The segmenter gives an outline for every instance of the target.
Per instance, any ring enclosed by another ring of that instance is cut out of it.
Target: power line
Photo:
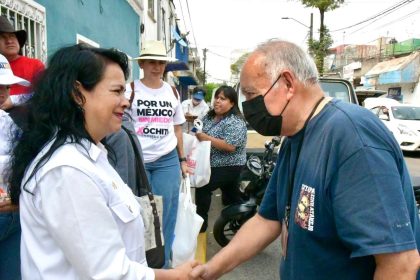
[[[193,37],[196,48],[199,49],[197,43],[195,36],[195,34],[193,28],[191,16],[189,7],[188,0],[185,0],[187,7],[187,9],[189,17],[191,30]]]
[[[415,1],[413,0],[404,0],[382,11],[377,14],[366,19],[362,21],[351,25],[346,27],[331,31],[329,32],[334,32],[341,31],[347,29],[349,29],[362,24],[386,15],[391,13],[405,5],[409,4],[409,3]]]
[[[207,51],[212,54],[220,57],[223,58],[230,60],[231,60],[231,58],[220,54],[214,52],[210,50]]]
[[[358,29],[351,32],[350,35],[355,33],[361,30],[362,29],[366,28],[368,26],[362,26],[362,27]],[[388,23],[384,25],[377,28],[375,29],[378,29],[382,27],[390,24],[390,22],[388,22]],[[418,10],[414,12],[407,15],[411,15],[418,12]],[[376,20],[372,21],[372,23],[377,21],[380,19],[374,19]],[[391,22],[391,23],[395,22],[395,20]]]
[[[187,29],[185,21],[185,17],[183,11],[181,0],[179,0],[179,3],[181,11],[183,21],[184,25],[184,30],[187,31]]]
[[[418,8],[418,9],[412,12],[401,17],[389,22],[382,25],[376,28],[377,29],[382,28],[391,24],[395,23],[395,22],[404,20],[420,12],[420,8]]]
[[[221,81],[227,83],[231,82],[230,81],[223,79],[214,77],[213,75],[209,74],[207,74],[208,76],[215,80]]]

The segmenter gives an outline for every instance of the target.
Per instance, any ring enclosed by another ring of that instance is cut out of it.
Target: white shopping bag
[[[176,225],[175,228],[175,235],[172,247],[172,266],[175,267],[186,262],[194,259],[197,245],[197,238],[204,220],[196,212],[196,205],[192,202],[189,177],[188,176],[182,180],[180,191]]]
[[[211,174],[210,161],[210,157],[211,141],[200,141],[193,135],[183,133],[183,142],[184,152],[186,156],[187,160],[187,165],[193,174],[190,177],[191,187],[198,188],[208,184]]]

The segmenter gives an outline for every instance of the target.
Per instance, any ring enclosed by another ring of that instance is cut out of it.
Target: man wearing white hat
[[[5,185],[4,172],[9,160],[14,136],[17,135],[18,130],[12,119],[6,111],[0,109],[0,249],[0,279],[20,279],[20,229],[18,208],[12,206],[7,196],[7,186]],[[0,55],[0,106],[9,98],[10,86],[14,84],[19,84],[25,86],[30,86],[29,82],[21,78],[14,75],[12,71],[9,63],[3,55]]]
[[[143,78],[127,85],[126,95],[131,104],[130,114],[133,120],[136,133],[142,147],[146,171],[154,193],[163,196],[163,230],[165,246],[165,267],[170,267],[170,257],[177,214],[181,173],[185,174],[187,171],[186,160],[184,156],[182,137],[182,125],[185,121],[184,115],[177,91],[162,79],[166,63],[173,60],[167,54],[164,43],[160,41],[144,41],[140,56],[136,58],[144,74]]]

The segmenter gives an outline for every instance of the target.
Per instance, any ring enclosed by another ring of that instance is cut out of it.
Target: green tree
[[[211,100],[212,95],[213,91],[214,90],[221,86],[221,84],[215,83],[207,83],[204,87],[205,91],[206,89],[206,94],[205,98],[206,102],[210,102]]]
[[[203,84],[204,78],[204,72],[201,68],[197,68],[199,69],[196,69],[196,76],[199,82],[199,84]]]
[[[234,75],[239,75],[239,74],[244,63],[246,59],[249,54],[250,53],[246,53],[241,56],[230,66],[231,72]]]
[[[308,41],[309,50],[315,55],[315,59],[318,70],[321,75],[323,70],[324,59],[327,53],[328,49],[332,44],[332,40],[327,28],[324,24],[324,18],[325,12],[336,9],[342,4],[344,3],[344,0],[298,0],[307,7],[317,8],[320,12],[320,16],[319,41],[313,39]]]

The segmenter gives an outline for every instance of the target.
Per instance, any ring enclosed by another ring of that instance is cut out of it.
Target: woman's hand
[[[200,264],[200,263],[194,260],[185,263],[176,267],[172,269],[166,270],[168,269],[156,269],[154,270],[155,274],[155,279],[158,280],[164,279],[167,280],[188,280],[189,278],[189,274],[192,272],[193,268]]]
[[[176,279],[189,279],[189,275],[192,271],[195,266],[199,265],[199,262],[194,260],[189,262],[188,262],[178,266],[174,268],[174,271],[176,271],[177,277]]]
[[[7,199],[0,202],[0,213],[7,212],[14,212],[19,210],[19,206],[17,205],[12,204],[10,199]]]
[[[191,170],[188,168],[187,163],[186,161],[182,161],[181,164],[181,169],[183,178],[185,178],[187,174],[192,174]]]
[[[203,141],[210,140],[208,135],[206,133],[200,132],[195,134],[197,138],[199,141]]]

